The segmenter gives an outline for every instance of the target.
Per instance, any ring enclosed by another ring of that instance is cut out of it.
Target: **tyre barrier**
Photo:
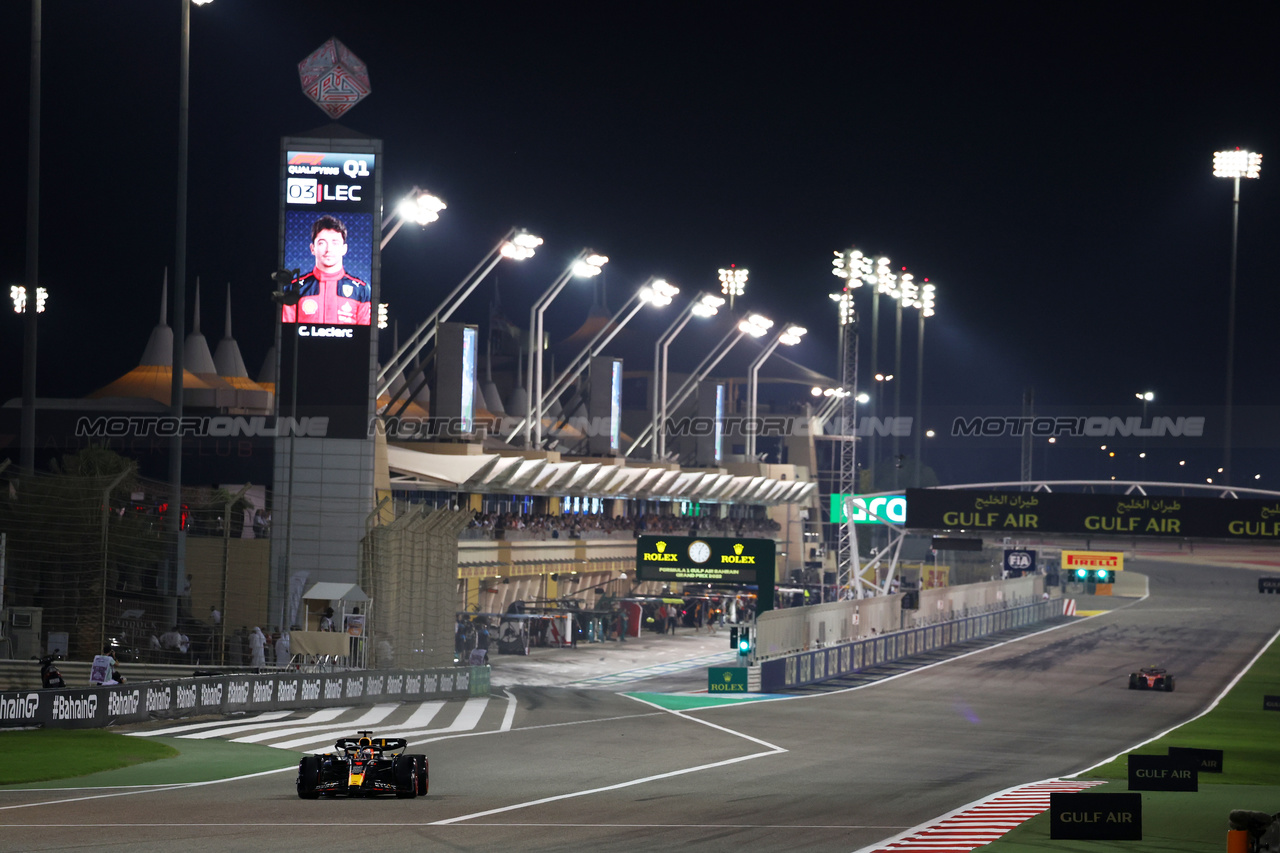
[[[0,693],[0,728],[94,728],[126,723],[204,715],[224,715],[238,712],[305,709],[346,705],[370,705],[380,702],[459,698],[489,694],[489,667],[453,667],[414,671],[353,671],[334,673],[286,673],[233,675],[130,683],[111,686],[10,691]]]

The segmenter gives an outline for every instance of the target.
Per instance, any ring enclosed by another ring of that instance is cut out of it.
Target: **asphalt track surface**
[[[477,711],[471,727],[411,738],[431,759],[431,794],[414,800],[299,800],[289,771],[211,784],[152,788],[0,791],[0,850],[263,851],[372,850],[542,851],[659,850],[690,844],[703,851],[856,851],[1003,789],[1081,770],[1199,713],[1280,627],[1280,598],[1256,593],[1256,570],[1134,561],[1127,567],[1150,576],[1149,598],[1113,601],[1114,610],[856,689],[680,712],[672,712],[609,689],[561,687],[507,688]],[[1177,675],[1176,693],[1128,691],[1127,673],[1158,662]],[[466,703],[450,702],[438,719],[457,719]],[[625,689],[651,690],[655,684],[641,682]]]

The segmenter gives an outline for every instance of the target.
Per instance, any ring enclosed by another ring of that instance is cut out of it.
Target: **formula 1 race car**
[[[363,731],[356,737],[342,737],[335,743],[335,752],[309,755],[301,758],[296,784],[299,797],[305,799],[318,799],[322,794],[330,796],[369,797],[391,793],[400,798],[411,798],[428,793],[428,762],[425,755],[404,753],[408,742],[401,738],[371,738],[371,732]]]
[[[1171,693],[1174,689],[1174,679],[1164,668],[1152,666],[1143,668],[1136,672],[1129,675],[1128,689],[1144,689],[1163,690]]]

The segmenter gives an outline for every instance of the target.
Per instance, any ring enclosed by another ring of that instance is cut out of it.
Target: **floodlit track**
[[[204,852],[251,849],[312,851],[351,844],[382,850],[542,851],[657,850],[688,843],[704,850],[851,851],[870,847],[1000,791],[1079,770],[1198,713],[1280,626],[1276,597],[1258,596],[1252,570],[1137,562],[1126,568],[1150,575],[1150,597],[1119,609],[883,681],[825,694],[674,712],[611,690],[564,687],[507,688],[484,700],[351,709],[332,719],[305,716],[173,726],[166,734],[271,743],[297,750],[318,748],[364,716],[373,728],[423,746],[431,761],[431,794],[415,800],[299,801],[289,769],[216,784],[123,790],[0,790],[0,823],[22,849],[165,851],[196,842]],[[1127,690],[1128,671],[1157,662],[1178,674],[1178,691],[1171,694]],[[668,690],[674,675],[627,687]]]

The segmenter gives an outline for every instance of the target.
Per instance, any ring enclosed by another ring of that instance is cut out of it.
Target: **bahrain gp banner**
[[[984,490],[910,489],[906,493],[907,501],[906,526],[914,529],[990,531],[1004,533],[1048,533],[1093,536],[1105,534],[1129,537],[1186,538],[1245,541],[1280,541],[1280,500],[1174,496],[1078,494]]]
[[[0,692],[0,727],[92,728],[153,719],[252,711],[306,709],[329,706],[374,704],[378,702],[453,698],[488,694],[488,667],[454,667],[419,671],[366,671],[338,673],[291,673],[264,675],[250,674],[132,683],[107,687],[48,689]]]

